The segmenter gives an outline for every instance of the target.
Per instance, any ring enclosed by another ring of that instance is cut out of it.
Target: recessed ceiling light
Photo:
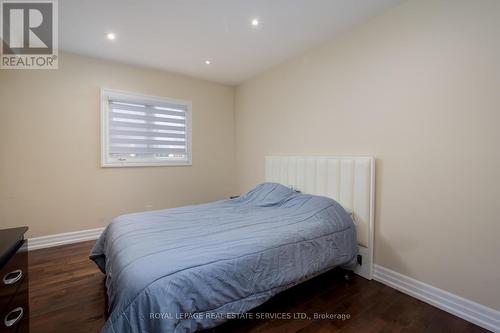
[[[110,40],[114,40],[116,39],[116,35],[113,33],[107,33],[106,36],[107,39]]]
[[[259,24],[259,20],[257,18],[253,18],[251,22],[252,26],[258,26]]]
[[[205,63],[206,65],[210,65],[211,63],[211,61],[210,60],[206,60]]]

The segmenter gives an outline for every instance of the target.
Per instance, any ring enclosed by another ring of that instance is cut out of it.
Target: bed
[[[110,316],[101,332],[191,332],[216,326],[263,303],[279,292],[337,266],[359,269],[359,241],[356,235],[356,227],[350,215],[342,205],[328,197],[302,193],[295,188],[275,182],[265,182],[239,197],[206,204],[124,215],[116,218],[107,227],[93,249],[90,256],[105,274]]]

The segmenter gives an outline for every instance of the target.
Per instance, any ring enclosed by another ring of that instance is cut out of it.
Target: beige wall
[[[60,58],[60,70],[32,71],[14,71],[0,70],[0,221],[1,227],[28,225],[30,229],[29,236],[37,236],[106,226],[112,217],[129,212],[145,210],[148,205],[156,209],[210,201],[227,197],[233,193],[234,172],[234,139],[233,128],[234,88],[174,74],[114,63],[65,53]],[[102,87],[193,101],[193,165],[184,167],[100,168],[100,122],[99,95]]]
[[[241,192],[263,180],[264,156],[268,154],[364,154],[377,156],[376,240],[375,260],[378,264],[494,308],[500,311],[500,241],[500,148],[500,0],[458,0],[438,1],[412,0],[328,43],[265,73],[239,87],[236,93],[236,151],[238,187]]]

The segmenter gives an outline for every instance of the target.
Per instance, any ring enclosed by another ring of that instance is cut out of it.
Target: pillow
[[[344,209],[349,216],[350,216],[353,221],[354,221],[354,217],[352,209],[344,207]]]

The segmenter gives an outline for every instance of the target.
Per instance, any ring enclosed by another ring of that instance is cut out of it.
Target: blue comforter
[[[102,331],[106,333],[144,332],[193,332],[200,329],[214,327],[239,313],[243,313],[261,304],[279,292],[320,273],[339,265],[349,266],[354,264],[357,251],[355,228],[351,218],[336,201],[323,197],[301,194],[279,184],[264,183],[236,199],[179,208],[128,214],[115,218],[104,231],[91,253],[91,257],[105,274],[110,310],[110,316]]]

